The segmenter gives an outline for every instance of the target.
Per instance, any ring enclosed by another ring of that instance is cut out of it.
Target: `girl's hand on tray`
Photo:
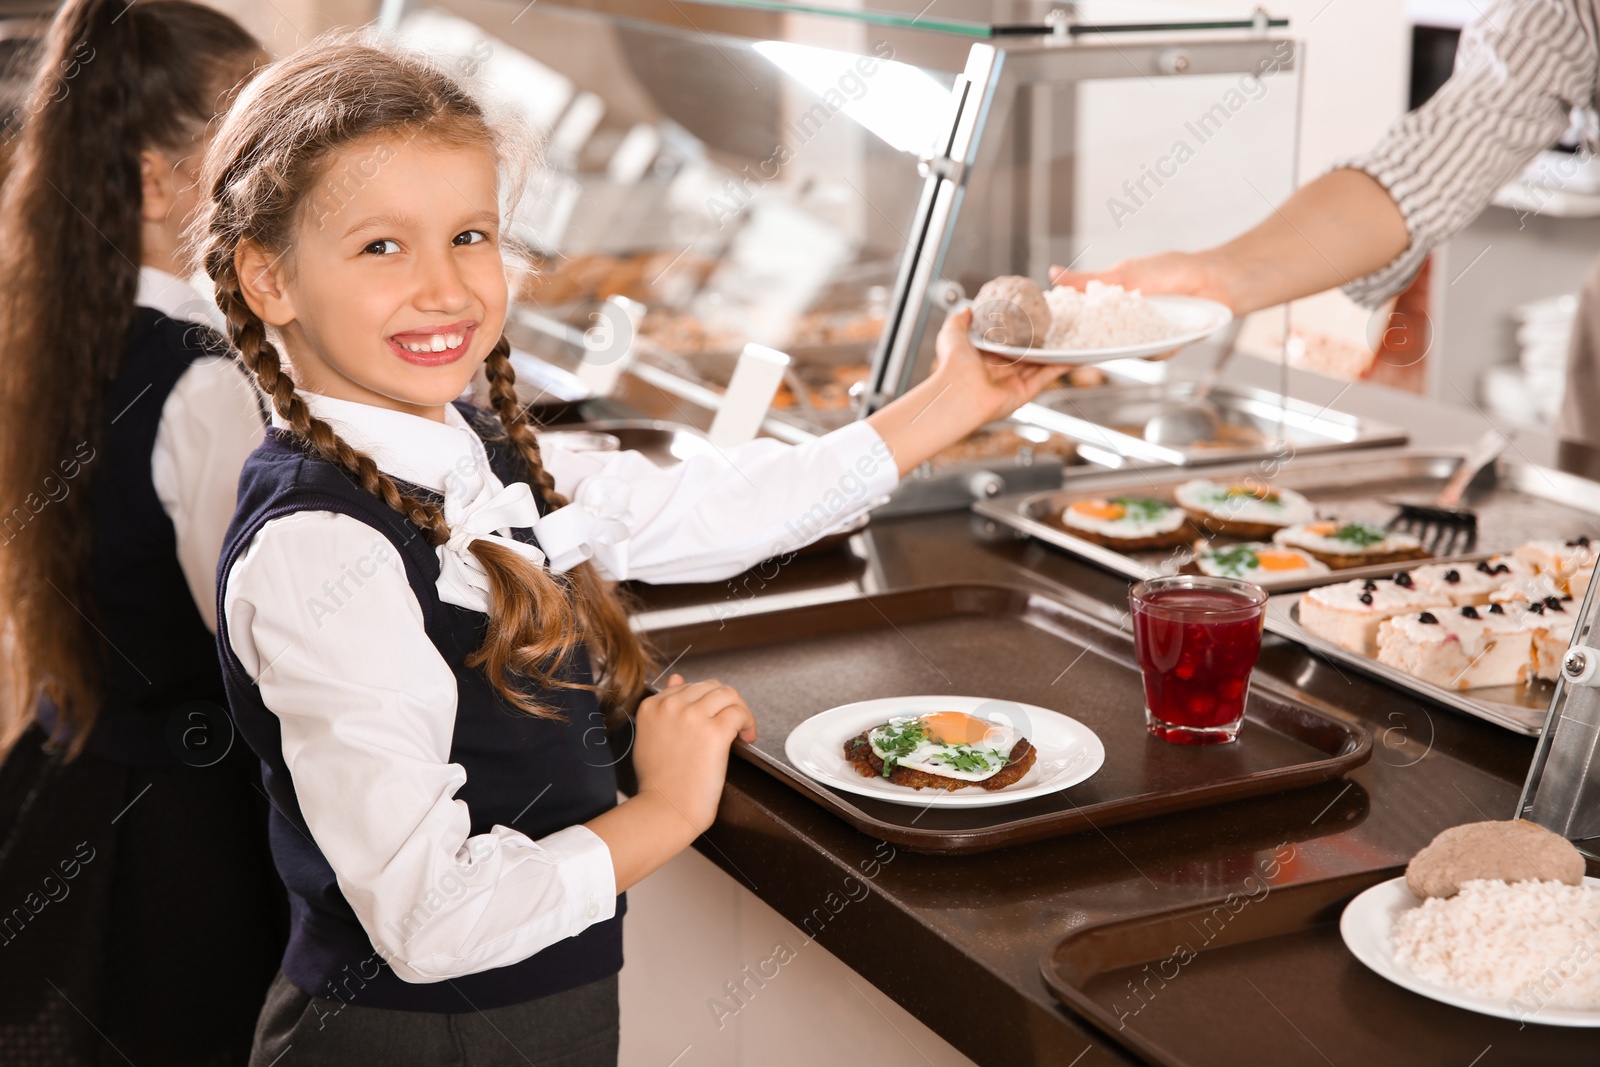
[[[972,312],[970,307],[949,315],[937,337],[934,371],[922,382],[868,419],[893,452],[900,474],[906,474],[944,448],[961,440],[985,424],[1006,417],[1069,373],[1071,366],[1033,363],[978,351],[969,340]]]
[[[751,742],[756,738],[756,720],[737,691],[714,680],[687,683],[676,673],[659,693],[641,702],[636,719],[637,737],[633,757],[640,787],[639,796],[656,795],[671,803],[698,833],[708,829],[714,820],[727,767],[730,747],[735,738]]]
[[[627,889],[680,853],[714,823],[726,775],[730,746],[736,737],[750,743],[756,739],[756,722],[737,691],[716,681],[689,682],[674,673],[661,691],[642,700],[635,717],[636,737],[631,757],[640,787],[636,796],[584,824],[608,846],[618,893]]]

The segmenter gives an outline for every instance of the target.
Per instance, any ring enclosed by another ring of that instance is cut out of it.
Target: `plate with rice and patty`
[[[1570,1027],[1600,1027],[1600,879],[1584,876],[1584,859],[1565,839],[1524,820],[1467,824],[1444,831],[1410,863],[1405,876],[1382,882],[1354,897],[1340,917],[1340,935],[1354,956],[1380,976],[1419,995],[1472,1012],[1528,1023]]]
[[[1098,735],[1076,719],[1041,707],[1010,701],[968,696],[921,695],[860,701],[820,712],[798,725],[785,740],[785,754],[794,766],[813,780],[843,792],[915,807],[977,808],[1002,805],[1051,794],[1085,781],[1100,769],[1106,756]]]
[[[973,314],[970,338],[975,347],[989,353],[1037,363],[1080,364],[1163,355],[1208,337],[1232,321],[1232,311],[1221,303],[1198,297],[1170,294],[1147,296],[1138,291],[1090,280],[1085,290],[1059,286],[1046,291],[1024,276],[1005,276],[985,283],[972,302]]]

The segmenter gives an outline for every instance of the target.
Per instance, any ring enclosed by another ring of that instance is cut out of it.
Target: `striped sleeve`
[[[1345,286],[1344,292],[1358,303],[1373,308],[1398,292],[1415,276],[1429,250],[1459,232],[1488,205],[1497,191],[1567,130],[1572,109],[1593,107],[1600,57],[1596,25],[1598,0],[1499,0],[1463,31],[1452,76],[1426,104],[1401,118],[1369,153],[1334,164],[1367,172],[1387,190],[1401,210],[1411,238],[1409,247],[1388,265]]]

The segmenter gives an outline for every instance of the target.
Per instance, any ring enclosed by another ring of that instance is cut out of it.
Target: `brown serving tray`
[[[1004,585],[961,584],[930,587],[661,629],[650,634],[665,663],[691,679],[716,678],[737,688],[757,715],[760,734],[755,744],[736,743],[734,751],[866,833],[912,851],[949,854],[970,853],[1302,786],[1344,774],[1370,757],[1371,741],[1363,726],[1342,713],[1263,676],[1254,679],[1240,743],[1198,747],[1171,745],[1149,736],[1144,727],[1142,688],[1129,634],[1033,591]],[[1062,792],[999,807],[959,809],[899,805],[836,791],[803,775],[784,754],[785,738],[801,721],[830,708],[859,700],[931,693],[982,696],[1034,704],[1075,717],[1097,733],[1106,748],[1106,764],[1091,778]]]
[[[1223,1065],[1394,1064],[1464,1067],[1473,1064],[1593,1065],[1598,1055],[1594,1030],[1517,1023],[1449,1006],[1398,987],[1365,967],[1345,948],[1337,926],[1344,905],[1360,891],[1402,873],[1403,868],[1388,868],[1277,888],[1246,879],[1233,897],[1083,928],[1058,941],[1041,959],[1041,976],[1055,996],[1146,1061],[1171,1067]]]

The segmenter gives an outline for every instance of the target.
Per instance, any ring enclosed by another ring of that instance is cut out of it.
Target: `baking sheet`
[[[1298,614],[1299,592],[1270,597],[1266,610],[1265,629],[1304,645],[1324,657],[1446,706],[1528,736],[1536,736],[1540,733],[1556,688],[1554,682],[1535,680],[1531,685],[1486,687],[1464,690],[1451,690],[1430,683],[1377,660],[1318,637],[1300,626]]]
[[[760,735],[754,745],[735,744],[736,753],[869,835],[921,853],[971,853],[1314,783],[1341,775],[1370,758],[1370,737],[1357,721],[1267,678],[1254,679],[1240,743],[1197,747],[1166,744],[1145,732],[1142,687],[1129,635],[1037,593],[1005,585],[938,586],[650,631],[662,660],[687,677],[717,679],[738,689],[756,714]],[[809,779],[789,762],[783,747],[791,729],[818,712],[857,700],[930,693],[974,695],[1031,704],[1070,715],[1093,730],[1106,748],[1106,763],[1091,779],[1058,793],[996,808],[926,810],[838,792]]]
[[[1058,491],[1010,494],[974,504],[976,512],[1134,579],[1179,572],[1193,555],[1184,547],[1127,552],[1081,539],[1049,520],[1071,501],[1087,497],[1125,494],[1170,499],[1177,486],[1197,476],[1221,482],[1248,477],[1305,494],[1323,517],[1386,523],[1398,510],[1390,501],[1431,502],[1465,455],[1461,450],[1408,448],[1359,451],[1336,456],[1296,457],[1278,464],[1237,464],[1200,470],[1143,470],[1069,474],[1064,488]],[[1402,568],[1442,561],[1473,561],[1538,538],[1600,537],[1600,484],[1504,457],[1476,479],[1464,505],[1478,514],[1478,538],[1472,551],[1422,560],[1353,568],[1259,583],[1270,593],[1294,591],[1354,579],[1387,576]],[[1241,542],[1241,538],[1221,536],[1211,539],[1216,546]]]
[[[1308,1064],[1404,1064],[1419,1067],[1461,1067],[1481,1061],[1563,1067],[1595,1063],[1594,1032],[1520,1025],[1446,1005],[1399,988],[1359,963],[1342,944],[1337,923],[1344,904],[1358,892],[1401,873],[1393,867],[1289,886],[1271,886],[1267,879],[1281,851],[1263,853],[1256,869],[1239,871],[1239,890],[1229,897],[1078,929],[1045,951],[1039,970],[1054,997],[1146,1062],[1171,1067],[1243,1063],[1256,1067],[1303,1067]]]
[[[1045,395],[1035,402],[1059,414],[1065,431],[1082,443],[1122,459],[1182,466],[1231,462],[1279,455],[1285,442],[1297,456],[1355,448],[1389,447],[1406,444],[1410,434],[1397,426],[1357,416],[1253,387],[1218,385],[1208,397],[1219,408],[1223,424],[1241,439],[1179,447],[1152,444],[1141,437],[1144,425],[1164,407],[1191,398],[1199,383],[1192,381],[1167,381],[1155,384],[1095,389],[1068,389]]]

